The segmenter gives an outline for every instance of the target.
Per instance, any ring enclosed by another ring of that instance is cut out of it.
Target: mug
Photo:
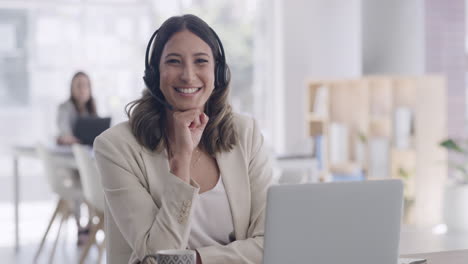
[[[196,252],[192,250],[178,250],[173,249],[169,250],[162,250],[158,251],[153,255],[148,255],[143,259],[142,264],[149,263],[154,263],[154,260],[156,260],[158,264],[196,264]]]

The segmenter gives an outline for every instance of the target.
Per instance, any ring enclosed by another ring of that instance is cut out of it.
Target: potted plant
[[[468,232],[468,141],[464,141],[452,139],[446,139],[439,144],[446,149],[450,153],[454,153],[454,154],[449,161],[448,165],[452,170],[451,176],[448,181],[448,183],[445,188],[443,207],[443,214],[445,222],[449,231],[453,231],[455,230]]]
[[[411,172],[403,167],[399,167],[397,175],[402,180],[404,188],[404,204],[403,211],[404,223],[408,224],[412,223],[413,216],[414,196],[411,191],[409,186],[411,178],[413,177]]]

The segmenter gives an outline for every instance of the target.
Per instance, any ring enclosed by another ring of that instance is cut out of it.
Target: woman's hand
[[[208,117],[204,113],[197,109],[180,112],[173,112],[173,124],[174,142],[172,142],[172,155],[191,155],[193,151],[198,145],[201,139],[201,137],[208,121]]]
[[[171,156],[170,160],[171,172],[186,182],[190,182],[190,166],[192,154],[194,150],[198,145],[201,139],[204,130],[209,120],[208,116],[198,109],[181,112],[173,112],[173,127],[174,141],[170,143]]]
[[[80,143],[79,139],[71,135],[64,135],[57,138],[57,144],[62,145],[71,145],[76,143]]]

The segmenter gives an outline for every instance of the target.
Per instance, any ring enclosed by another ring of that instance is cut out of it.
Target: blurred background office
[[[208,22],[220,35],[232,73],[231,102],[236,111],[250,114],[258,120],[272,154],[277,160],[276,179],[280,182],[301,182],[340,179],[329,177],[335,168],[319,158],[317,134],[340,133],[344,130],[331,117],[315,116],[313,103],[318,103],[316,87],[332,99],[335,93],[331,86],[359,86],[356,98],[343,95],[347,104],[360,105],[365,96],[372,105],[370,76],[380,76],[377,82],[406,83],[394,89],[398,91],[417,86],[411,94],[412,137],[414,142],[426,137],[424,131],[439,131],[433,142],[427,143],[441,151],[447,151],[436,143],[450,137],[460,142],[467,139],[468,130],[467,41],[468,3],[464,0],[346,0],[187,0],[167,1],[145,0],[0,0],[0,207],[0,257],[10,263],[31,263],[56,204],[56,196],[47,183],[43,163],[33,156],[17,159],[17,171],[14,162],[15,146],[32,146],[40,142],[48,146],[53,144],[58,133],[56,118],[58,105],[70,96],[70,80],[75,72],[82,70],[89,74],[99,116],[111,116],[113,125],[126,120],[124,108],[127,103],[139,97],[143,89],[144,52],[151,33],[168,17],[186,13],[196,14]],[[410,188],[419,199],[419,209],[408,223],[401,245],[402,253],[408,253],[459,248],[468,245],[468,228],[448,233],[443,211],[446,179],[459,177],[462,171],[448,166],[448,159],[465,167],[468,161],[449,151],[440,155],[441,159],[428,165],[417,160],[426,153],[420,149],[410,153],[417,164],[415,173],[440,163],[434,171],[442,171],[430,185],[418,185],[426,180],[417,175]],[[64,230],[70,230],[57,247],[56,262],[78,259],[82,249],[76,248],[76,226],[69,224]],[[427,94],[436,99],[433,109],[415,106]],[[390,146],[396,141],[392,125],[386,127],[384,123],[383,129]],[[360,161],[361,178],[372,178],[371,168]],[[392,104],[388,119],[393,120],[395,112],[406,111]],[[92,249],[87,262],[94,263],[98,257],[98,250]],[[16,219],[13,201],[16,196],[19,201],[19,212]],[[341,107],[340,98],[335,105],[330,98],[328,110]],[[14,231],[15,219],[19,220],[18,237]],[[421,90],[419,79],[428,77],[422,82],[428,90]],[[49,251],[52,238],[46,241],[45,253]],[[374,100],[390,100],[385,93]],[[373,127],[372,118],[366,115],[364,119]],[[390,92],[394,98],[406,92]],[[442,92],[431,93],[433,85]],[[100,232],[97,239],[102,241],[105,235]],[[365,136],[369,138],[373,132],[370,128]],[[354,152],[357,147],[353,148],[339,151]],[[382,170],[392,170],[388,163]],[[441,77],[432,82],[429,76]],[[14,173],[19,175],[16,186]],[[436,121],[431,126],[431,115]]]

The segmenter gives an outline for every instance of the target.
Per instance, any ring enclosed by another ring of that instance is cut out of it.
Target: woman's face
[[[203,110],[205,104],[209,98],[214,88],[214,71],[215,63],[212,51],[208,44],[190,31],[184,30],[173,35],[164,46],[159,66],[160,76],[160,88],[167,101],[179,111],[184,111],[197,108]]]
[[[75,100],[76,100],[78,104],[83,105],[90,99],[91,95],[90,82],[88,78],[86,76],[82,75],[78,75],[73,81],[72,86],[72,95]]]

